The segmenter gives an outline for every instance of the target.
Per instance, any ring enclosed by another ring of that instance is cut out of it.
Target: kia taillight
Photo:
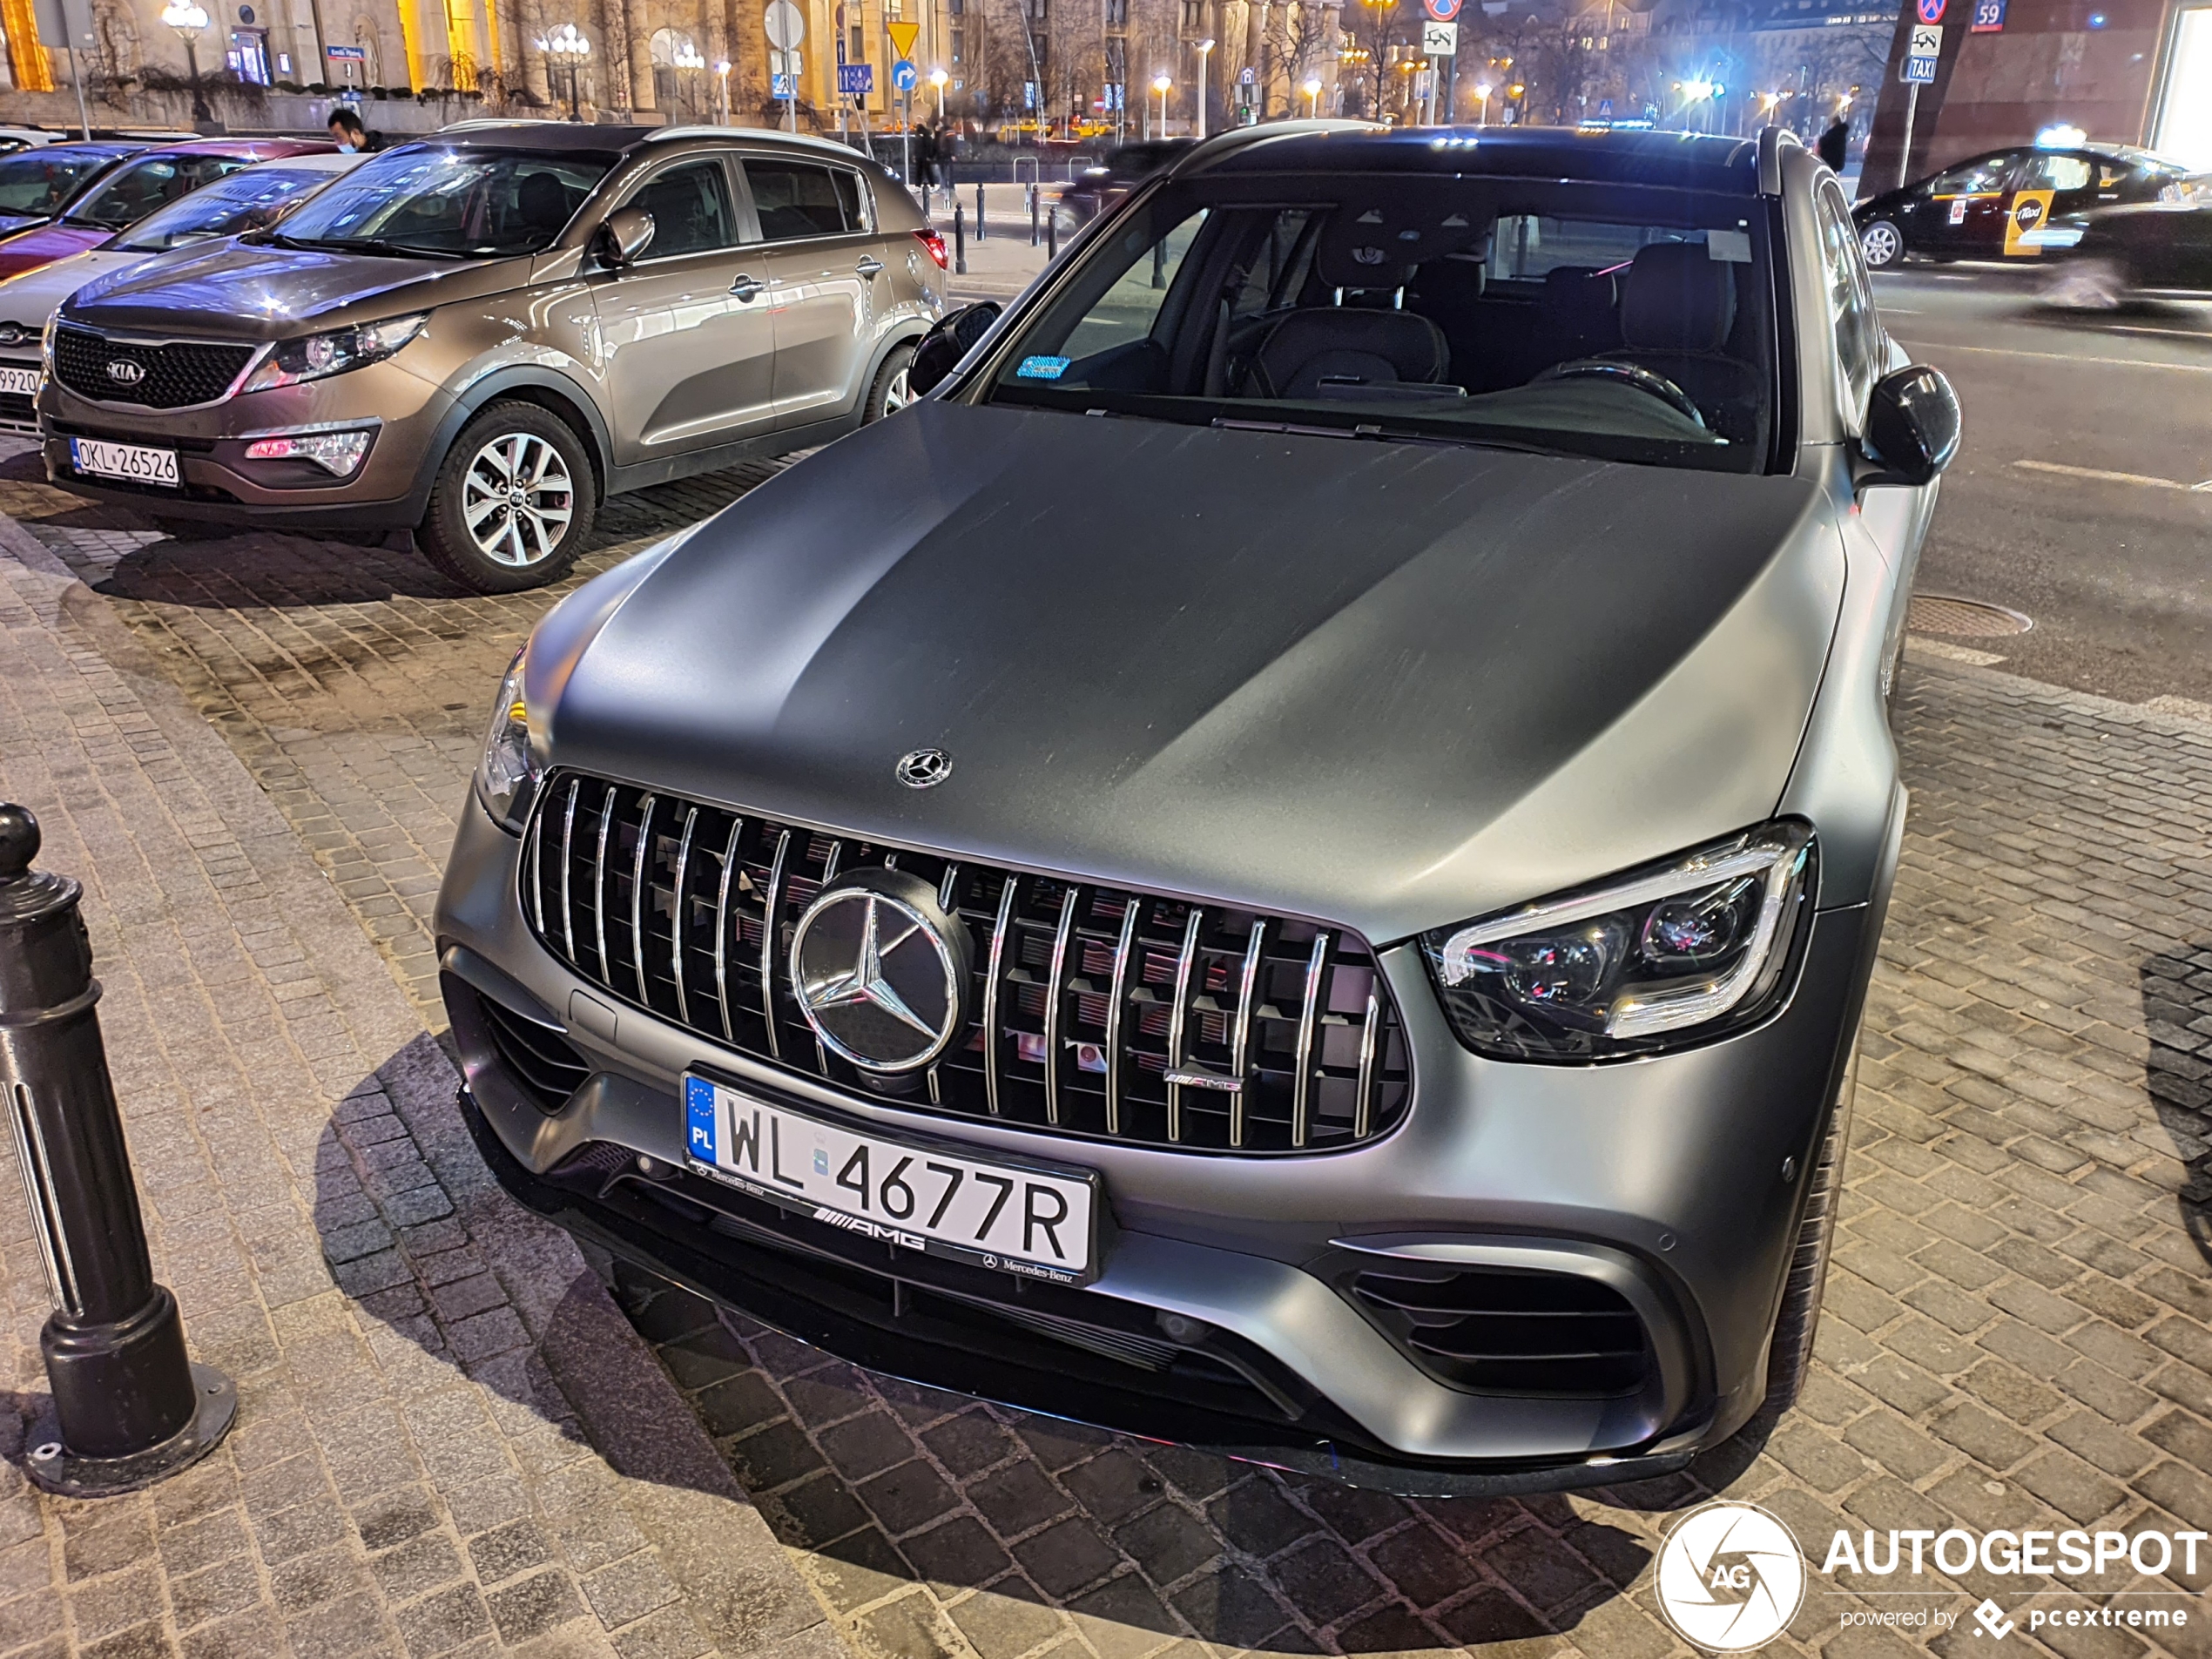
[[[941,271],[949,267],[946,241],[942,233],[934,229],[916,230],[914,234],[924,246],[934,261]]]

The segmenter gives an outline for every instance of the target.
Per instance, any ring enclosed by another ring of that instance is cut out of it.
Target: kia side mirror
[[[947,378],[1000,316],[1002,307],[995,301],[981,301],[951,312],[939,320],[921,341],[907,371],[909,394],[917,397],[926,394]]]
[[[618,268],[634,263],[648,247],[655,233],[655,221],[649,212],[632,206],[617,209],[604,221],[598,237],[600,258],[608,266]]]
[[[1885,376],[1872,388],[1864,428],[1861,447],[1878,470],[1861,482],[1922,486],[1934,480],[1950,463],[1957,452],[1961,429],[1960,407],[1951,384],[1939,370],[1925,365],[1913,365]]]

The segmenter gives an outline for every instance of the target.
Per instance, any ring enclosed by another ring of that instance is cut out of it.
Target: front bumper
[[[1474,1493],[1615,1483],[1672,1470],[1740,1427],[1764,1399],[1767,1343],[1798,1223],[1804,1183],[1842,1076],[1870,961],[1869,912],[1862,906],[1819,914],[1790,1003],[1765,1025],[1723,1043],[1634,1064],[1578,1068],[1499,1064],[1468,1054],[1452,1038],[1413,951],[1382,952],[1413,1053],[1417,1098],[1403,1125],[1380,1141],[1328,1155],[1255,1159],[1059,1139],[1007,1125],[907,1110],[730,1053],[631,1008],[615,1009],[530,938],[516,900],[517,844],[470,805],[449,864],[437,921],[448,1006],[469,1082],[469,1119],[496,1175],[523,1202],[608,1248],[858,1364],[1021,1406],[1406,1493]],[[1080,1291],[1041,1285],[907,1253],[766,1209],[685,1172],[678,1077],[701,1063],[797,1106],[998,1151],[1088,1164],[1102,1173],[1115,1224],[1100,1278]],[[1649,1345],[1642,1386],[1615,1394],[1473,1393],[1440,1381],[1345,1291],[1353,1271],[1395,1257],[1602,1281],[1634,1308]],[[551,1094],[530,1088],[491,1024],[502,1015],[562,1033],[575,1069]]]
[[[423,467],[454,398],[394,360],[301,385],[238,395],[197,408],[160,412],[89,401],[48,376],[35,403],[48,477],[75,495],[171,516],[310,529],[382,530],[415,526],[423,516],[429,482]],[[361,463],[349,477],[335,479],[307,462],[247,462],[244,453],[253,439],[284,432],[367,429],[374,435]],[[180,487],[120,482],[79,473],[71,460],[71,437],[90,437],[176,449]]]

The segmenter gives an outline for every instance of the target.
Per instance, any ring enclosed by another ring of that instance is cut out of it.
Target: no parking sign
[[[1463,6],[1464,0],[1423,0],[1424,10],[1427,17],[1437,22],[1447,23],[1454,22]]]
[[[1946,10],[1946,0],[1916,0],[1918,16],[1922,24],[1932,25],[1940,24]]]

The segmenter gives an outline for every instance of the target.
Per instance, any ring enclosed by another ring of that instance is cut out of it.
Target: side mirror
[[[981,301],[948,314],[930,329],[919,343],[907,370],[908,389],[912,396],[921,396],[946,379],[973,347],[981,339],[1001,314],[1002,307],[995,301]]]
[[[1913,365],[1883,377],[1871,390],[1861,445],[1879,472],[1861,482],[1920,486],[1932,482],[1948,466],[1958,450],[1961,428],[1960,406],[1950,383],[1939,370],[1925,365]]]
[[[597,239],[599,256],[606,265],[618,268],[634,263],[651,243],[655,232],[655,222],[651,213],[634,206],[617,210],[604,222]]]

